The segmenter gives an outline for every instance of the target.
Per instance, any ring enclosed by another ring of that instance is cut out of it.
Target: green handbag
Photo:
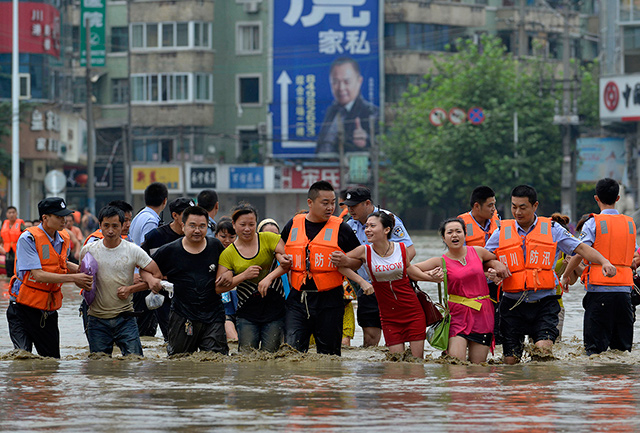
[[[451,316],[448,307],[447,294],[448,296],[447,285],[447,276],[446,263],[443,256],[442,260],[444,276],[444,291],[441,283],[438,284],[439,303],[442,310],[443,319],[432,326],[427,331],[427,339],[430,345],[435,348],[441,350],[447,350],[448,346],[450,324],[451,320]]]

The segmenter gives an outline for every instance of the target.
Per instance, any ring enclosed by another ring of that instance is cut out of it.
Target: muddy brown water
[[[486,365],[470,365],[441,358],[439,352],[427,347],[424,363],[388,355],[384,347],[365,349],[358,347],[344,349],[342,357],[297,353],[285,350],[273,355],[221,356],[201,353],[178,359],[167,359],[161,336],[142,339],[146,358],[88,357],[88,348],[77,309],[80,299],[74,287],[65,287],[65,297],[60,319],[62,360],[52,360],[12,350],[5,317],[0,318],[0,427],[4,431],[87,431],[104,432],[151,431],[300,431],[304,430],[369,432],[388,431],[640,431],[640,348],[635,344],[632,353],[609,352],[587,358],[582,347],[582,288],[576,284],[565,298],[566,315],[563,340],[554,347],[554,360],[542,362],[527,356],[521,365],[502,366],[499,348]],[[433,236],[420,236],[415,238],[419,260],[442,253],[440,240]],[[354,345],[359,346],[363,338],[358,328]],[[436,296],[435,285],[424,284],[432,296]],[[8,299],[1,297],[0,306],[4,313]]]

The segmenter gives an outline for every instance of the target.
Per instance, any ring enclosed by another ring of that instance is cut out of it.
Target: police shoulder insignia
[[[400,237],[404,237],[404,232],[402,227],[400,226],[396,226],[393,231],[393,234],[397,237],[402,238]]]

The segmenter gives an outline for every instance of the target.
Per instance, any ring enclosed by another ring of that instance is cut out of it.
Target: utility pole
[[[11,200],[10,204],[16,207],[20,212],[20,167],[19,160],[20,156],[19,139],[20,135],[19,104],[20,82],[19,75],[19,33],[18,31],[19,21],[18,17],[19,13],[19,0],[13,0],[12,29],[12,140],[11,155],[12,159],[11,168]]]
[[[96,212],[95,193],[95,154],[94,131],[92,105],[92,92],[91,69],[91,42],[90,21],[87,17],[84,22],[85,28],[86,69],[86,111],[87,133],[87,173],[88,177],[87,186],[87,204],[90,211],[94,216]]]
[[[521,59],[528,55],[528,42],[526,33],[525,29],[526,19],[526,0],[519,0],[519,9],[518,16],[519,14],[518,29],[518,55]]]
[[[571,92],[572,89],[570,67],[570,51],[569,0],[564,0],[563,5],[564,28],[563,35],[563,93],[562,116],[554,116],[554,123],[562,125],[563,129],[562,154],[561,195],[561,211],[573,221],[575,221],[576,214],[575,201],[575,166],[571,140],[572,125],[578,124],[578,117],[576,113],[572,113]]]

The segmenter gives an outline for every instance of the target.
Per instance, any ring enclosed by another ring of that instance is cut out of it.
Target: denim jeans
[[[257,349],[261,349],[270,352],[274,352],[278,350],[282,342],[283,336],[284,318],[263,324],[259,324],[243,318],[238,317],[236,323],[238,334],[239,352],[250,348]]]
[[[92,316],[88,316],[88,321],[87,338],[88,336],[90,352],[93,353],[101,352],[111,355],[113,350],[113,345],[117,344],[123,355],[134,354],[142,356],[143,353],[135,317],[118,316],[111,319],[103,319]]]

